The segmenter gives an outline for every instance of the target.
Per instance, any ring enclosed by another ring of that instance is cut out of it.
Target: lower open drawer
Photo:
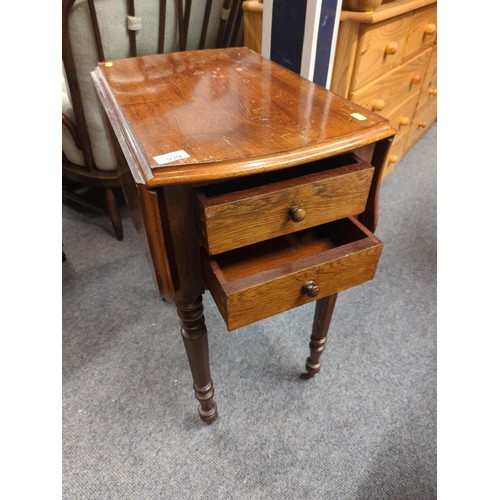
[[[210,257],[202,248],[202,258],[204,279],[230,331],[287,310],[341,291],[370,280],[374,277],[383,246],[382,242],[353,217],[340,220]]]

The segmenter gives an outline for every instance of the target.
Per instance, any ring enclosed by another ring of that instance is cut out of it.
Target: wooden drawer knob
[[[395,155],[390,155],[388,158],[388,162],[392,164],[393,163],[397,163],[398,159],[399,161],[399,156]]]
[[[413,74],[411,78],[411,82],[412,84],[416,84],[421,82],[421,75],[417,74]]]
[[[402,126],[406,126],[410,123],[410,119],[408,117],[404,116],[399,118],[399,125]]]
[[[375,99],[373,102],[372,106],[372,110],[375,111],[381,111],[385,106],[385,101],[382,99]]]
[[[385,49],[385,54],[392,55],[396,53],[398,49],[398,43],[393,41],[388,43]]]
[[[434,23],[430,23],[424,26],[424,33],[428,35],[434,34],[436,32],[437,28],[436,24]]]
[[[313,279],[310,281],[306,282],[302,288],[303,293],[304,293],[309,297],[314,297],[318,295],[320,291],[320,288]]]
[[[305,210],[297,206],[293,207],[289,210],[289,215],[290,219],[294,222],[300,222],[304,220],[306,214]]]
[[[429,89],[427,90],[430,95],[435,96],[437,95],[437,89]]]

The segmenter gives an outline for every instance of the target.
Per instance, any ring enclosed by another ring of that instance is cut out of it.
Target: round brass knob
[[[390,155],[388,159],[388,162],[391,163],[397,163],[398,159],[399,161],[399,156],[395,155]]]
[[[437,89],[428,89],[428,93],[433,96],[436,96],[437,94]]]
[[[385,101],[382,99],[375,99],[372,104],[372,110],[375,111],[381,111],[385,106]]]
[[[314,297],[318,295],[320,291],[320,287],[318,286],[314,280],[312,280],[305,283],[302,288],[303,293],[304,293],[309,297]]]
[[[396,53],[398,49],[398,43],[393,41],[392,41],[388,43],[385,49],[385,54],[392,55]]]
[[[289,215],[290,219],[294,222],[300,222],[304,220],[306,214],[305,210],[297,206],[293,207],[289,210]]]
[[[413,74],[411,78],[411,82],[412,84],[416,84],[421,82],[421,76],[418,74]]]
[[[399,125],[402,126],[406,126],[410,123],[410,119],[408,117],[404,116],[399,118]]]
[[[424,33],[428,35],[434,34],[436,32],[437,28],[436,24],[434,23],[430,23],[424,26]]]

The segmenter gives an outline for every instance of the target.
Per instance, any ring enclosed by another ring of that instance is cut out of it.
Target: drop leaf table
[[[314,376],[320,370],[320,360],[338,292],[368,281],[374,277],[383,245],[374,234],[378,215],[378,195],[384,163],[395,131],[386,119],[313,83],[246,48],[226,48],[153,55],[101,62],[91,74],[113,137],[122,183],[131,216],[144,242],[160,296],[176,306],[202,421],[209,423],[218,418],[209,363],[207,331],[203,314],[202,295],[209,290],[230,331],[315,300],[316,306],[304,379]]]

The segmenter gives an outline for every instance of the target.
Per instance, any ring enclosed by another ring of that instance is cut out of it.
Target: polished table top
[[[394,131],[386,119],[336,95],[246,48],[229,48],[153,55],[102,62],[91,75],[136,182],[154,186],[188,182],[202,182],[272,170],[305,163],[350,150],[393,135]]]

